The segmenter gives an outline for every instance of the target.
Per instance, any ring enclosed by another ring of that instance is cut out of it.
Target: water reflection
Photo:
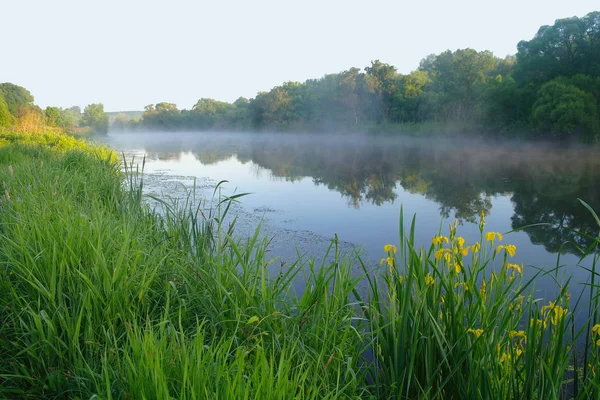
[[[271,172],[271,178],[294,182],[310,177],[315,185],[321,185],[338,192],[345,197],[351,207],[358,208],[368,203],[378,206],[396,201],[398,185],[406,192],[421,195],[438,204],[442,215],[472,222],[482,210],[493,214],[492,201],[493,196],[509,196],[514,208],[510,223],[514,229],[533,224],[546,223],[546,225],[528,229],[527,233],[534,244],[541,244],[550,252],[564,251],[575,253],[578,246],[585,246],[590,243],[575,230],[591,236],[597,235],[598,227],[587,211],[576,199],[581,198],[600,211],[600,195],[598,186],[600,171],[597,149],[580,147],[566,148],[543,144],[487,143],[480,140],[465,141],[358,136],[335,135],[326,137],[313,135],[176,134],[172,136],[155,134],[144,136],[144,147],[149,157],[163,160],[178,159],[183,151],[190,152],[205,166],[234,157],[242,163],[250,162]]]

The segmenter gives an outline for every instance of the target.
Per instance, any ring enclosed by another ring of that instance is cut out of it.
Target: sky
[[[0,53],[0,82],[11,82],[26,88],[33,94],[37,105],[67,107],[102,102],[107,111],[142,110],[144,106],[164,101],[177,104],[179,108],[191,108],[202,96],[230,102],[241,96],[250,98],[286,81],[303,81],[355,67],[364,68],[377,59],[395,66],[403,74],[418,68],[420,60],[429,54],[462,48],[493,51],[499,57],[515,54],[518,41],[531,39],[542,25],[552,25],[557,18],[580,16],[600,9],[599,0],[506,0],[499,2],[467,0],[360,1],[346,0],[241,0],[237,1],[147,0],[0,0],[0,35],[3,49]]]

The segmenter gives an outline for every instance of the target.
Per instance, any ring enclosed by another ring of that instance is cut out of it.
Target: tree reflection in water
[[[205,164],[212,164],[235,156],[243,163],[250,161],[270,172],[274,178],[296,181],[309,176],[316,185],[323,185],[347,198],[350,206],[357,208],[367,202],[377,205],[396,201],[398,187],[408,192],[422,195],[438,204],[442,215],[472,222],[482,210],[489,214],[493,212],[491,198],[498,195],[510,195],[515,208],[511,226],[516,229],[531,224],[547,223],[527,230],[532,242],[544,245],[549,252],[557,252],[563,245],[563,251],[576,252],[577,246],[586,246],[588,241],[574,230],[593,236],[597,235],[598,228],[586,209],[576,199],[581,198],[594,208],[600,211],[600,161],[595,148],[569,147],[535,143],[487,143],[481,139],[471,140],[410,139],[382,136],[369,136],[266,134],[215,134],[210,136],[200,135],[192,141],[147,143],[146,149],[151,157],[176,157],[182,151],[191,151],[198,160]]]

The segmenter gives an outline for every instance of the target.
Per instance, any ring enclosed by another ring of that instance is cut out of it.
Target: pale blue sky
[[[491,50],[500,57],[514,53],[519,40],[530,39],[541,25],[551,24],[558,18],[583,15],[600,8],[598,0],[506,0],[499,2],[467,0],[439,1],[351,1],[305,0],[301,1],[267,0],[237,1],[143,0],[0,0],[0,36],[3,42],[0,63],[0,82],[8,81],[29,88],[40,106],[54,105],[64,107],[102,102],[107,110],[141,110],[147,104],[165,101],[176,103],[180,108],[189,108],[202,96],[230,102],[240,96],[251,97],[286,81],[302,81],[354,67],[363,68],[376,59],[392,64],[402,73],[409,73],[428,54],[469,47],[479,50]]]

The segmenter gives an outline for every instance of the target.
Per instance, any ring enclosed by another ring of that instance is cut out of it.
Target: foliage
[[[8,362],[0,364],[0,397],[69,398],[77,397],[138,398],[186,397],[194,393],[202,397],[235,398],[358,398],[364,393],[358,355],[364,345],[354,318],[355,308],[349,297],[357,281],[349,276],[351,269],[335,253],[335,259],[306,269],[308,288],[300,295],[291,297],[291,282],[300,271],[299,263],[282,269],[279,279],[268,279],[266,243],[256,235],[246,241],[233,240],[227,227],[218,225],[235,196],[219,202],[220,211],[202,213],[196,205],[181,206],[163,203],[163,217],[150,209],[141,199],[142,183],[127,164],[129,191],[123,190],[120,165],[81,142],[62,136],[56,140],[74,146],[72,150],[58,151],[34,143],[40,135],[22,137],[14,133],[6,137],[16,142],[0,148],[0,180],[4,182],[0,204],[0,305],[4,311],[0,317],[0,352]]]
[[[600,75],[600,12],[596,11],[588,14],[582,18],[575,17],[556,20],[555,24],[551,26],[542,26],[531,41],[521,41],[518,45],[517,62],[515,74],[520,82],[532,82],[536,85],[540,85],[559,76],[565,76],[569,77],[578,74],[583,74],[595,76]]]
[[[479,224],[481,236],[479,241],[468,245],[458,234],[456,224],[451,225],[448,236],[435,235],[429,248],[416,248],[414,244],[415,218],[407,231],[401,215],[400,247],[385,245],[386,256],[382,260],[386,270],[382,284],[367,274],[374,297],[366,314],[372,325],[377,361],[372,370],[373,379],[378,379],[378,398],[426,398],[431,399],[464,398],[540,399],[559,398],[569,363],[569,327],[573,320],[566,286],[561,288],[559,297],[540,307],[533,293],[533,281],[544,273],[539,272],[527,281],[522,279],[524,266],[510,263],[517,247],[503,243],[503,234],[486,231],[483,213]]]
[[[12,125],[14,121],[14,117],[13,117],[8,108],[8,106],[6,102],[2,96],[0,96],[0,127],[7,127]]]
[[[104,111],[104,107],[102,103],[94,103],[96,104],[91,104],[85,107],[82,117],[81,122],[81,126],[87,126],[91,127],[94,132],[102,134],[106,134],[108,131],[108,115]]]
[[[0,97],[3,97],[7,104],[9,110],[14,117],[18,116],[22,109],[26,109],[33,104],[34,98],[28,90],[24,88],[11,83],[6,82],[4,83],[0,83]]]
[[[563,83],[559,80],[553,80],[543,85],[538,92],[536,101],[533,106],[532,119],[535,128],[539,131],[562,137],[578,134],[582,136],[592,136],[599,130],[600,116],[597,107],[597,102],[592,95],[572,85]]]

